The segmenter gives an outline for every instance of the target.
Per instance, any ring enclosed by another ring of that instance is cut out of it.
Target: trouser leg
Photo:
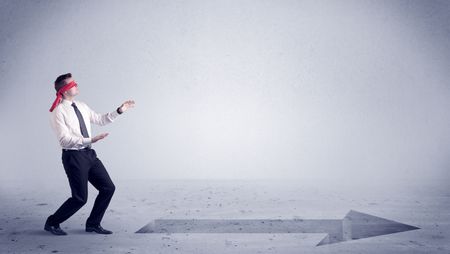
[[[86,222],[86,226],[94,226],[99,225],[110,202],[112,198],[113,194],[115,190],[115,186],[112,181],[102,162],[95,156],[94,164],[89,171],[88,180],[99,192],[95,200],[95,202],[89,217]]]
[[[54,214],[49,217],[47,221],[51,225],[58,225],[63,222],[69,218],[81,208],[87,202],[88,192],[88,187],[87,187],[89,167],[90,165],[88,158],[83,153],[77,152],[64,152],[62,158],[64,168],[70,185],[71,191],[72,196],[64,202]]]

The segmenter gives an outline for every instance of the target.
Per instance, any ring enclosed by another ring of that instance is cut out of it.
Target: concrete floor
[[[7,182],[1,183],[0,236],[0,253],[306,253],[450,253],[450,189],[445,186],[405,184],[401,185],[359,184],[329,184],[312,181],[276,181],[260,180],[256,181],[180,180],[163,181],[149,180],[116,180],[116,193],[102,223],[105,228],[113,230],[114,234],[106,236],[83,232],[84,222],[91,208],[97,191],[90,187],[88,204],[61,226],[70,235],[64,236],[53,236],[43,230],[43,225],[47,216],[56,210],[69,195],[70,190],[66,180],[57,180],[54,184]],[[342,220],[351,209],[356,211],[413,226],[420,229],[383,235],[316,246],[328,234],[293,231],[289,233],[265,232],[238,233],[234,231],[225,233],[191,233],[181,232],[151,233],[134,233],[154,220],[193,219],[230,220],[268,220],[301,221]]]

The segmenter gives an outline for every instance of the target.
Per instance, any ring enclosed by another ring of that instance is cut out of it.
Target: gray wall
[[[326,179],[339,182],[408,181],[449,181],[450,123],[450,1],[139,1],[1,1],[0,5],[0,52],[1,176],[2,180],[23,179],[65,178],[61,163],[61,151],[49,124],[49,108],[55,96],[53,82],[58,74],[73,72],[81,93],[77,99],[84,101],[98,112],[112,111],[125,99],[134,99],[138,105],[111,125],[93,128],[94,133],[110,132],[110,137],[94,145],[98,154],[115,179],[136,178],[257,178]]]

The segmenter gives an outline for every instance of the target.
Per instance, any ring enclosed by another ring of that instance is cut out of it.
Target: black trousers
[[[68,219],[82,207],[87,202],[88,192],[88,182],[90,182],[99,192],[89,217],[86,222],[86,226],[94,226],[99,225],[109,204],[115,190],[115,186],[109,176],[102,162],[97,157],[95,150],[91,149],[78,150],[63,150],[62,155],[62,160],[65,171],[69,181],[72,196],[64,202],[58,210],[52,215],[48,217],[47,222],[50,225],[58,225]]]

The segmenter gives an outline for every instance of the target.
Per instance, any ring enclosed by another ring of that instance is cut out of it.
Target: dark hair
[[[66,84],[65,83],[64,80],[68,78],[71,78],[72,76],[72,74],[70,73],[66,73],[68,74],[65,74],[58,76],[54,83],[55,89],[57,91],[62,87]]]

